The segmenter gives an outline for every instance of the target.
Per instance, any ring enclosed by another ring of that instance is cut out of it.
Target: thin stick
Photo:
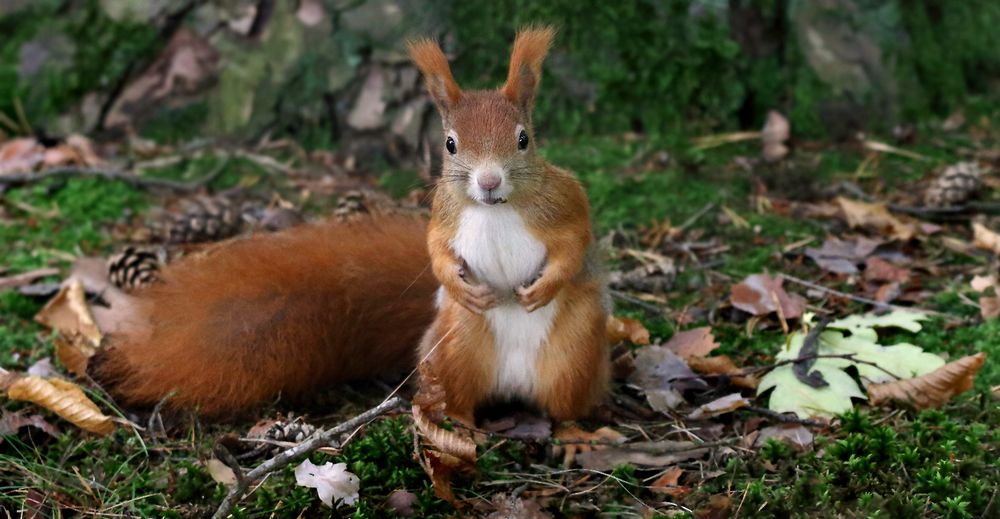
[[[954,319],[959,317],[950,314],[917,307],[905,307],[888,303],[881,302],[871,299],[846,293],[833,289],[799,278],[786,274],[782,273],[778,275],[784,279],[797,284],[823,292],[852,300],[858,302],[875,306],[878,308],[886,308],[905,311],[924,313]]]
[[[212,517],[216,519],[222,519],[228,517],[235,506],[246,494],[251,484],[261,479],[267,475],[288,465],[297,459],[310,453],[328,444],[340,434],[364,425],[379,416],[400,406],[405,401],[398,397],[392,397],[363,413],[330,429],[316,431],[310,438],[297,445],[278,454],[245,474],[244,478],[233,487],[221,503]]]
[[[664,312],[661,308],[657,306],[618,290],[609,289],[609,293],[615,298],[637,306],[642,308],[653,315],[662,316]]]
[[[0,176],[0,187],[20,187],[51,178],[101,178],[106,180],[121,181],[138,188],[166,189],[183,193],[190,193],[196,191],[216,178],[224,169],[228,159],[223,162],[210,173],[199,179],[189,182],[180,182],[163,178],[139,176],[119,169],[105,169],[69,166],[53,168],[35,173],[21,174],[13,174]]]

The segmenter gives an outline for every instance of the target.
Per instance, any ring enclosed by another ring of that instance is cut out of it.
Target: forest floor
[[[655,344],[665,344],[679,331],[709,327],[721,353],[743,368],[769,366],[799,322],[770,311],[756,315],[733,307],[731,288],[753,274],[786,275],[783,291],[802,297],[807,311],[840,318],[886,307],[858,301],[859,297],[933,312],[918,332],[896,331],[879,337],[886,345],[905,341],[952,360],[984,351],[988,356],[971,389],[933,410],[873,406],[856,397],[853,410],[822,424],[766,411],[768,399],[709,369],[699,369],[707,382],[680,391],[683,402],[666,412],[653,411],[628,369],[614,383],[612,403],[583,429],[611,428],[625,442],[599,461],[564,463],[565,448],[545,430],[520,439],[501,431],[482,436],[474,469],[453,478],[454,504],[441,499],[416,458],[413,419],[405,409],[375,420],[341,447],[313,453],[312,462],[344,462],[360,479],[360,501],[326,509],[312,489],[295,485],[292,465],[270,476],[237,506],[237,517],[391,517],[408,511],[422,518],[466,514],[500,517],[693,515],[699,517],[995,517],[1000,515],[1000,407],[995,386],[1000,385],[1000,322],[979,304],[991,296],[969,286],[975,276],[996,275],[996,252],[974,248],[971,219],[995,230],[1000,140],[1000,110],[993,104],[969,113],[960,129],[942,130],[940,120],[919,125],[910,141],[874,136],[849,142],[795,141],[791,155],[773,166],[759,160],[760,142],[746,141],[695,150],[690,140],[618,136],[545,141],[542,152],[553,162],[576,172],[589,192],[597,234],[610,246],[612,272],[629,272],[642,265],[649,277],[616,286],[616,315],[641,321]],[[227,491],[216,468],[219,444],[229,445],[245,469],[276,453],[268,449],[236,448],[256,421],[213,425],[188,417],[157,427],[155,420],[118,409],[89,380],[76,378],[105,413],[122,417],[113,433],[103,436],[83,431],[35,404],[4,399],[0,404],[0,503],[12,517],[33,508],[55,517],[81,512],[100,516],[197,517],[211,515]],[[0,291],[0,367],[9,371],[71,377],[55,352],[53,334],[33,320],[77,256],[109,256],[134,240],[159,209],[175,207],[179,197],[113,180],[69,176],[29,183],[0,193],[0,278],[52,266],[61,272]],[[268,204],[278,197],[309,218],[331,214],[339,197],[295,152],[256,149],[224,160],[213,154],[188,154],[146,174],[187,182],[218,173],[204,188],[211,193],[247,192]],[[977,205],[966,214],[893,211],[891,220],[851,220],[835,197],[922,208],[921,192],[948,166],[963,161],[977,162],[985,171]],[[385,385],[363,384],[333,390],[319,409],[304,415],[304,422],[322,427],[359,414],[385,397]],[[867,237],[879,246],[850,259],[856,273],[835,273],[809,255],[833,237],[855,244]],[[639,464],[626,446],[653,440],[683,441],[702,449],[680,455],[661,452]],[[422,184],[412,171],[382,175],[379,185],[391,195],[404,195]],[[745,405],[697,419],[691,415],[700,405],[735,392],[748,398]],[[279,403],[259,411],[259,420],[289,420],[288,408]],[[618,345],[616,356],[629,359],[651,345]],[[791,433],[764,440],[760,432],[773,425]],[[290,433],[274,440],[283,447],[302,439]],[[891,275],[875,275],[886,264]],[[913,231],[900,237],[900,224]]]

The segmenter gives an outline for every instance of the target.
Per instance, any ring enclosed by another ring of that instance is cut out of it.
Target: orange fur
[[[552,325],[534,360],[536,377],[529,400],[553,417],[564,421],[585,416],[605,395],[610,363],[605,334],[606,312],[601,274],[585,260],[593,241],[585,191],[573,175],[544,161],[536,152],[530,115],[543,61],[554,35],[552,27],[522,30],[515,41],[507,83],[498,90],[463,92],[459,99],[441,109],[445,131],[457,141],[457,154],[444,153],[444,173],[435,192],[428,241],[434,274],[445,289],[437,316],[420,345],[420,356],[428,358],[432,371],[445,389],[448,416],[471,424],[477,408],[493,400],[497,380],[498,350],[490,323],[478,302],[485,287],[463,270],[464,261],[452,249],[465,210],[478,203],[466,193],[476,164],[500,164],[508,173],[507,180],[513,187],[506,204],[516,209],[529,233],[546,247],[546,262],[539,279],[513,294],[494,294],[497,299],[516,297],[528,311],[556,300],[557,308]],[[450,78],[446,60],[434,44],[427,43],[441,59],[419,66],[424,72]],[[518,127],[530,134],[530,147],[521,150],[516,142]]]
[[[548,52],[556,32],[554,28],[550,26],[530,27],[520,30],[513,46],[507,80],[502,89],[505,96],[521,108],[530,110],[540,81],[542,63]]]
[[[280,395],[296,400],[339,381],[372,377],[413,366],[414,348],[433,316],[433,292],[438,286],[429,269],[424,240],[426,222],[410,216],[381,216],[345,224],[316,224],[231,242],[204,258],[189,257],[163,270],[163,281],[138,294],[140,323],[123,336],[112,337],[112,346],[96,360],[92,374],[128,405],[152,405],[174,390],[169,407],[198,407],[204,414],[217,416],[242,411],[257,403]]]
[[[462,95],[462,91],[454,80],[446,57],[436,42],[428,38],[409,42],[408,47],[412,60],[424,75],[428,91],[442,110],[451,104],[458,102]]]

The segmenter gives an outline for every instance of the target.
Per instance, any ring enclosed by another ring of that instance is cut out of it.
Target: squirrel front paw
[[[453,295],[456,301],[461,305],[472,312],[477,314],[481,314],[497,305],[498,301],[495,291],[488,285],[463,283],[459,288],[458,293]]]
[[[545,306],[553,300],[558,291],[558,286],[548,282],[544,277],[537,280],[530,285],[519,287],[515,290],[520,303],[528,312],[532,312],[537,309]]]

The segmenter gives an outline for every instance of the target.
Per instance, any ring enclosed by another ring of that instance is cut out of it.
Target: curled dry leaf
[[[688,360],[688,364],[691,369],[702,374],[707,374],[728,375],[732,385],[749,389],[755,389],[759,383],[759,379],[755,376],[750,374],[745,374],[741,368],[737,367],[728,355],[720,355],[709,357],[693,357]]]
[[[21,376],[14,379],[7,388],[7,395],[11,400],[28,401],[46,408],[82,429],[102,435],[108,434],[114,430],[114,424],[110,417],[103,414],[93,401],[89,399],[78,385],[58,378],[46,379],[35,376]]]
[[[693,411],[688,417],[692,419],[705,419],[729,413],[738,409],[750,405],[750,400],[739,393],[732,393],[702,405]]]
[[[82,377],[86,376],[89,359],[97,352],[96,348],[82,335],[77,333],[67,337],[61,335],[55,338],[54,342],[56,355],[60,362],[73,374]]]
[[[872,384],[867,387],[869,400],[875,405],[891,401],[911,406],[917,409],[936,408],[944,404],[955,396],[972,388],[975,375],[985,362],[986,353],[981,352],[974,355],[964,357],[944,365],[932,372],[922,376],[881,384]]]
[[[851,200],[843,197],[838,197],[834,200],[840,208],[849,226],[853,228],[866,228],[884,235],[890,238],[902,241],[908,241],[916,235],[918,229],[916,225],[902,220],[890,213],[885,204]]]
[[[212,479],[217,482],[227,486],[231,486],[236,484],[237,480],[234,470],[220,460],[215,458],[212,458],[205,462],[205,467]]]
[[[789,295],[782,287],[783,280],[780,276],[774,277],[767,274],[753,274],[731,288],[731,303],[737,308],[755,316],[765,315],[780,310],[783,319],[794,319],[800,317],[804,311],[805,301],[802,297],[795,294]]]
[[[650,490],[655,493],[660,494],[664,494],[676,498],[682,497],[691,491],[690,487],[681,486],[678,481],[684,472],[682,468],[676,467],[672,467],[668,469],[650,485]]]
[[[693,357],[704,357],[720,346],[715,340],[711,328],[706,326],[675,333],[676,334],[663,346],[683,359],[688,360]]]
[[[646,345],[650,343],[650,334],[643,324],[637,320],[628,318],[622,318],[614,316],[608,316],[607,327],[607,338],[609,343],[616,344],[627,340],[632,343],[638,345]]]
[[[45,326],[58,331],[63,335],[68,336],[79,334],[86,338],[92,346],[96,347],[100,345],[102,335],[95,321],[85,300],[85,293],[82,283],[73,277],[36,315],[35,320]]]
[[[972,222],[973,236],[973,242],[974,246],[980,249],[990,251],[1000,256],[1000,234],[991,230],[984,225],[978,222]]]
[[[591,432],[586,431],[575,426],[561,426],[554,432],[553,437],[560,442],[556,443],[552,453],[556,455],[562,454],[564,466],[569,467],[574,463],[578,455],[608,448],[611,445],[625,442],[625,436],[609,427],[603,427]]]
[[[418,431],[427,442],[442,453],[450,455],[470,464],[475,464],[476,458],[476,446],[473,440],[454,431],[449,431],[430,421],[419,404],[412,407],[413,419]]]

